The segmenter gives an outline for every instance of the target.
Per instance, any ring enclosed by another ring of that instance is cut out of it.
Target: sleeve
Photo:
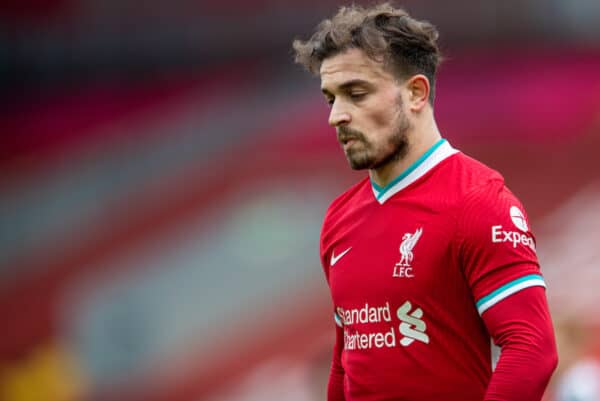
[[[541,400],[549,380],[557,365],[558,360],[552,323],[549,312],[544,289],[540,287],[532,287],[519,292],[485,312],[482,317],[495,344],[501,346],[501,353],[487,389],[484,401],[537,401]]]
[[[335,329],[336,335],[327,389],[327,401],[345,401],[344,388],[344,377],[345,373],[341,361],[344,344],[343,324],[341,318],[337,313],[334,306],[333,316],[335,323]],[[329,280],[328,247],[325,240],[326,234],[326,225],[328,212],[325,218],[320,239],[320,257],[326,280],[329,286]]]
[[[495,180],[474,191],[466,198],[458,221],[459,257],[465,277],[470,287],[476,307],[494,343],[500,347],[500,356],[487,390],[485,401],[531,401],[540,400],[556,363],[556,350],[552,326],[545,294],[545,283],[540,271],[535,249],[535,241],[522,205],[514,195],[506,188],[501,180]]]
[[[340,317],[334,313],[334,317],[336,321],[336,339],[333,351],[333,355],[327,390],[327,401],[345,401],[344,390],[344,375],[345,373],[341,363],[342,350],[344,345],[343,332],[343,328]]]
[[[463,273],[470,287],[478,311],[480,315],[500,302],[523,289],[535,286],[545,287],[545,283],[540,271],[535,249],[535,238],[530,230],[526,215],[520,202],[504,185],[502,180],[494,180],[474,191],[466,197],[457,222],[457,233],[459,258]]]

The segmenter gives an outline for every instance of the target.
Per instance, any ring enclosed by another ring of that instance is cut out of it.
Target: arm
[[[344,345],[343,328],[337,325],[336,326],[336,340],[333,352],[333,355],[330,373],[327,391],[327,401],[345,401],[344,390],[344,371],[341,362],[341,356]]]
[[[460,256],[465,276],[469,283],[479,313],[494,343],[501,347],[501,356],[489,382],[484,401],[539,401],[556,365],[556,347],[544,289],[545,283],[541,274],[535,250],[535,240],[520,202],[499,180],[493,180],[475,190],[466,198],[458,223],[458,230],[460,241]]]
[[[333,313],[334,315],[336,335],[327,390],[327,401],[345,401],[344,390],[344,370],[341,361],[342,354],[344,346],[344,333],[343,324],[334,307]],[[320,239],[320,256],[321,262],[328,285],[330,287],[329,272],[329,263],[330,255],[328,251],[327,240],[327,223],[330,210],[328,208],[324,221]]]
[[[557,364],[557,353],[552,324],[543,287],[531,287],[518,292],[501,301],[483,313],[482,317],[495,343],[501,347],[501,354],[488,386],[484,401],[537,401],[541,399],[548,382]]]

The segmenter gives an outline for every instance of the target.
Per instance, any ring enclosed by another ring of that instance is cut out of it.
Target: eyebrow
[[[364,86],[369,88],[373,85],[367,81],[360,79],[354,79],[346,82],[345,82],[338,87],[338,89],[343,91],[355,86]],[[326,95],[331,95],[331,92],[325,88],[321,88],[322,92]]]

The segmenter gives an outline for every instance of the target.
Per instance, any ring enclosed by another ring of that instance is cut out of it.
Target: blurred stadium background
[[[328,110],[318,88],[319,82],[293,65],[290,44],[294,37],[307,37],[318,22],[338,9],[337,1],[304,2],[297,0],[172,1],[158,0],[4,0],[0,8],[0,303],[0,401],[175,401],[324,400],[333,335],[329,296],[318,258],[318,239],[322,216],[331,199],[365,174],[350,171],[326,121]],[[546,398],[553,401],[598,401],[600,342],[600,179],[598,163],[600,140],[600,4],[598,0],[405,1],[401,4],[418,17],[437,24],[446,61],[440,71],[436,112],[440,128],[453,145],[500,170],[527,208],[535,232],[559,339],[561,362]]]

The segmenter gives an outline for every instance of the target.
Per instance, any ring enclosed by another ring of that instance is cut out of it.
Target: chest
[[[348,221],[340,221],[338,234],[330,246],[329,276],[332,295],[337,305],[354,305],[366,302],[381,303],[396,299],[421,299],[442,291],[447,284],[461,279],[453,247],[454,223],[451,215],[441,210],[425,208],[420,204],[373,209],[348,217]]]

